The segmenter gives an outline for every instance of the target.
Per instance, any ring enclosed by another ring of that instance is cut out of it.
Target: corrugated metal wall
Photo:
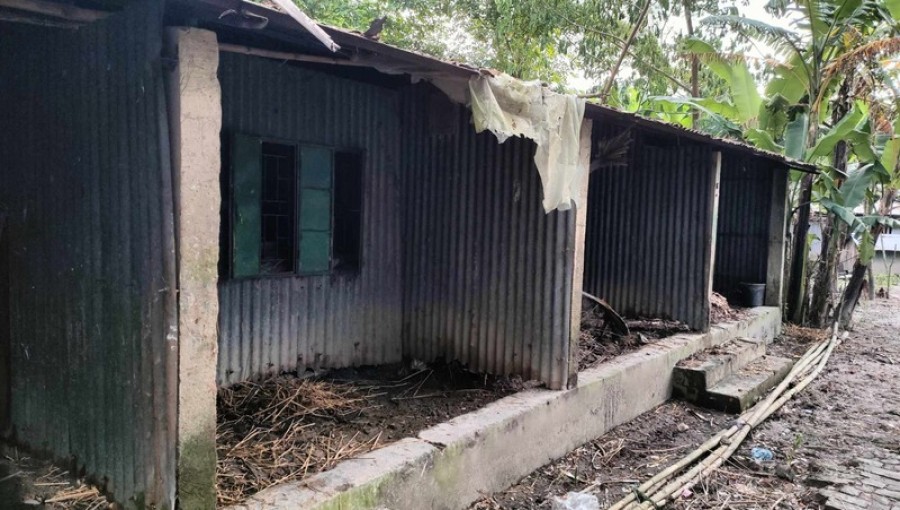
[[[764,160],[726,152],[723,156],[720,191],[714,281],[714,290],[730,298],[736,297],[739,282],[765,283],[767,274],[769,229],[774,171],[772,164]]]
[[[712,153],[708,147],[689,145],[658,146],[641,132],[634,130],[627,164],[603,167],[591,172],[586,240],[584,290],[606,300],[619,312],[626,315],[680,320],[696,329],[707,329],[709,322],[709,302],[706,284],[710,261],[713,189]],[[599,139],[608,139],[623,131],[615,125],[597,123],[594,128],[595,147]]]
[[[574,232],[574,214],[567,212],[544,213],[541,204],[541,184],[533,162],[534,144],[522,139],[510,139],[500,146],[492,134],[475,135],[468,110],[449,104],[439,93],[422,86],[406,96],[404,162],[406,173],[406,225],[404,353],[427,362],[440,358],[460,360],[474,370],[502,374],[517,374],[542,381],[554,388],[564,387],[567,381]]]
[[[366,168],[364,172],[362,260],[360,274],[261,278],[234,280],[224,278],[220,284],[220,339],[218,378],[220,384],[228,384],[252,377],[305,367],[336,367],[401,361],[402,280],[401,263],[401,201],[399,97],[398,91],[259,58],[222,53],[219,72],[223,106],[223,132],[227,135],[236,132],[365,151]]]
[[[127,11],[73,32],[22,25],[1,25],[0,52],[0,203],[9,209],[12,383],[12,421],[15,439],[60,458],[74,457],[87,473],[105,482],[116,498],[169,509],[174,503],[175,430],[173,371],[176,365],[165,337],[175,323],[175,263],[168,136],[161,61],[161,14],[159,2],[132,3]]]

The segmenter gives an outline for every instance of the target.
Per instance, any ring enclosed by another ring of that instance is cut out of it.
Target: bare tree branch
[[[641,12],[633,27],[631,32],[620,54],[600,95],[601,101],[605,101],[608,96],[623,61],[638,32],[646,19],[652,0],[646,0]]]

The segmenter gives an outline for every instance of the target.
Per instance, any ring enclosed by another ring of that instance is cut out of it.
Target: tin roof
[[[220,18],[223,12],[236,8],[235,0],[171,0],[170,4],[175,6],[180,15],[199,20],[200,25],[223,32],[225,42],[245,42],[249,39],[260,44],[275,45],[277,49],[300,51],[307,54],[354,62],[358,65],[370,62],[372,67],[389,66],[395,73],[406,73],[424,77],[465,79],[489,71],[457,62],[447,61],[428,55],[396,47],[367,38],[358,33],[325,25],[320,25],[340,48],[338,52],[331,52],[287,14],[259,4],[241,1],[237,4],[243,12],[267,18],[269,23],[261,30],[250,30],[230,25]],[[584,113],[588,118],[610,120],[644,129],[762,158],[805,172],[816,172],[815,165],[800,161],[735,140],[717,137],[703,132],[594,103],[588,102]]]

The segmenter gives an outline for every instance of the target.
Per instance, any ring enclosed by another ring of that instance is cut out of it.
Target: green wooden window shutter
[[[257,276],[260,271],[261,222],[260,204],[261,196],[261,139],[243,135],[234,135],[232,148],[233,222],[232,235],[232,264],[234,277]]]
[[[300,161],[299,210],[299,249],[297,266],[300,272],[306,274],[328,272],[331,268],[332,230],[332,189],[333,151],[325,147],[301,147]]]

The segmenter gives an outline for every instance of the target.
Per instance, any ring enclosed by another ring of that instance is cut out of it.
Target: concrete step
[[[747,338],[738,338],[722,345],[710,348],[680,362],[676,365],[673,375],[673,391],[675,396],[680,397],[697,404],[706,391],[748,364],[764,355],[766,351],[766,345],[764,341]]]
[[[766,355],[751,363],[709,389],[702,400],[702,406],[731,413],[739,413],[745,411],[764,396],[787,376],[794,364],[793,360],[776,356]]]

